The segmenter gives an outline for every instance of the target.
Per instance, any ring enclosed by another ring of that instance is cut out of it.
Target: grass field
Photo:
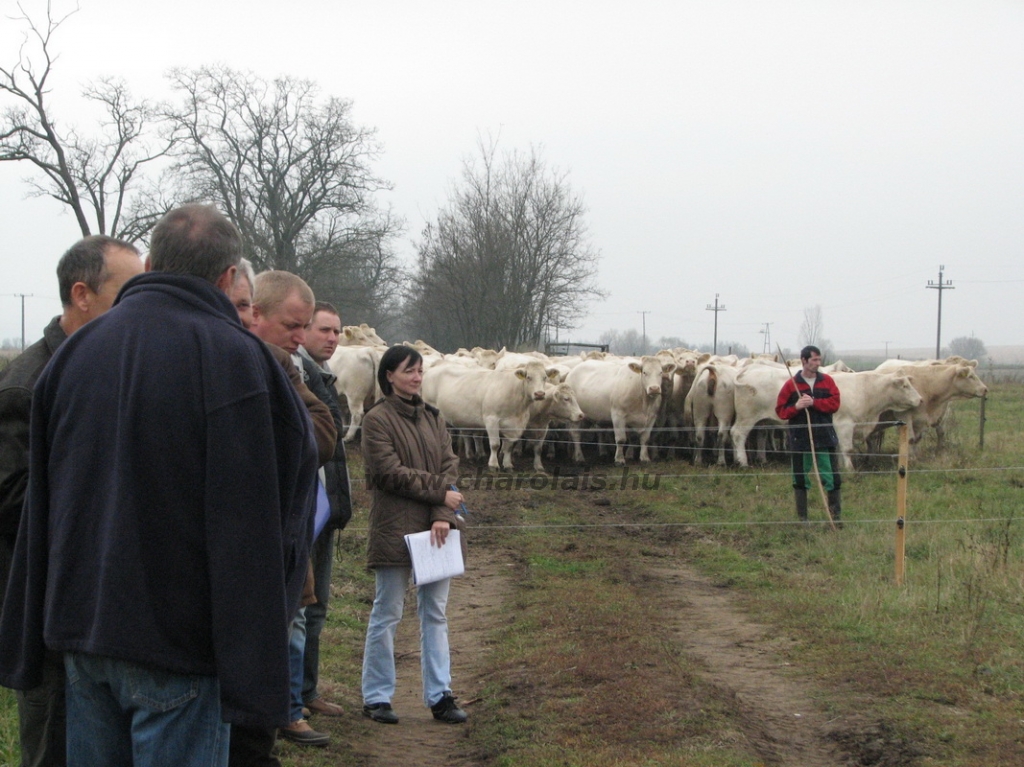
[[[652,569],[678,562],[697,569],[779,639],[778,655],[815,685],[816,704],[836,720],[855,717],[872,725],[861,737],[849,731],[835,736],[847,764],[987,767],[1024,763],[1024,542],[1019,517],[1024,484],[1024,384],[994,384],[986,405],[985,450],[979,449],[979,402],[958,403],[949,421],[949,446],[939,454],[928,436],[910,465],[906,542],[906,581],[895,586],[896,461],[878,456],[844,479],[844,529],[833,533],[823,523],[794,525],[791,492],[783,463],[750,470],[695,466],[681,460],[654,463],[649,481],[584,491],[550,483],[465,488],[473,510],[472,559],[478,563],[496,552],[515,552],[509,609],[489,631],[486,683],[453,755],[464,765],[760,765],[772,762],[739,704],[664,628],[663,604],[650,593]],[[340,543],[322,659],[323,673],[346,704],[358,704],[360,654],[373,583],[361,565],[366,516],[365,493],[357,486],[358,511]],[[312,752],[283,748],[285,765],[367,764],[349,745],[361,736],[357,717],[327,722],[335,742],[326,750]],[[0,764],[16,754],[13,695],[0,696]],[[614,469],[598,461],[595,471],[612,477]],[[353,478],[361,476],[358,454],[352,454]]]

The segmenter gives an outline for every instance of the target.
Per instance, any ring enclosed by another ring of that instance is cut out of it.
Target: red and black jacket
[[[798,373],[783,385],[777,398],[776,413],[780,418],[789,422],[790,449],[804,451],[810,450],[810,446],[805,411],[796,409],[795,405],[802,394],[811,394],[815,402],[807,409],[814,434],[814,445],[816,449],[830,449],[838,446],[838,438],[832,424],[832,415],[840,408],[840,392],[833,379],[829,375],[819,372],[815,380],[813,390],[803,378],[802,373]]]

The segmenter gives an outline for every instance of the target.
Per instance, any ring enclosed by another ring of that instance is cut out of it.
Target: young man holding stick
[[[836,526],[840,525],[841,507],[840,487],[841,480],[835,458],[838,439],[832,423],[832,415],[840,408],[840,392],[833,379],[819,370],[822,361],[820,349],[809,344],[800,351],[802,369],[782,386],[777,399],[776,412],[780,418],[789,422],[789,445],[792,455],[793,482],[798,517],[802,522],[808,519],[807,493],[811,480],[809,475],[816,474],[827,493],[828,511],[831,519]]]

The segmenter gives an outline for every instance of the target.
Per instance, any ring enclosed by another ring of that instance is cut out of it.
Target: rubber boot
[[[839,488],[828,491],[828,505],[830,515],[837,529],[842,529],[843,525],[841,518],[841,492]]]
[[[797,514],[799,521],[806,523],[808,520],[808,503],[807,490],[804,488],[794,488]]]

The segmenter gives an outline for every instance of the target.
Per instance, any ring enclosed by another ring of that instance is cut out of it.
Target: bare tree
[[[83,89],[83,98],[99,106],[103,115],[93,138],[72,127],[61,129],[49,103],[49,82],[56,59],[52,43],[54,35],[74,11],[56,19],[48,3],[45,25],[37,25],[18,4],[21,15],[15,18],[26,26],[25,38],[14,64],[0,66],[0,94],[6,103],[0,122],[0,161],[23,161],[35,166],[37,173],[28,179],[33,195],[52,197],[72,210],[83,236],[98,232],[131,240],[141,237],[155,222],[149,215],[136,215],[137,209],[128,205],[130,193],[140,179],[142,167],[165,154],[169,145],[149,135],[154,112],[146,101],[134,101],[124,81],[107,77]]]
[[[312,81],[283,77],[270,81],[223,66],[173,70],[168,77],[181,102],[164,110],[175,142],[172,176],[180,199],[214,202],[240,228],[249,257],[258,269],[282,269],[301,275],[321,298],[338,302],[349,317],[353,306],[381,311],[387,296],[399,294],[402,272],[389,244],[402,223],[376,207],[374,194],[390,186],[372,173],[370,164],[380,153],[373,131],[355,126],[350,118],[351,102],[333,97],[321,99],[318,86]],[[352,319],[380,321],[361,313]]]
[[[949,350],[951,354],[958,355],[967,359],[983,360],[987,355],[987,350],[982,340],[973,336],[963,336],[951,340],[949,344]]]
[[[586,310],[586,302],[604,295],[594,284],[599,254],[588,243],[583,200],[571,190],[565,173],[549,170],[536,149],[525,155],[509,153],[497,158],[495,144],[485,147],[481,142],[479,159],[464,161],[461,185],[452,187],[447,205],[438,212],[437,220],[426,227],[419,248],[418,268],[408,309],[413,330],[442,348],[476,345],[513,348],[536,347],[551,328],[573,329]]]
[[[809,345],[817,346],[821,351],[823,360],[834,361],[835,357],[834,348],[831,341],[824,337],[824,324],[822,308],[819,304],[812,307],[807,307],[804,311],[804,316],[799,335],[801,347]]]

